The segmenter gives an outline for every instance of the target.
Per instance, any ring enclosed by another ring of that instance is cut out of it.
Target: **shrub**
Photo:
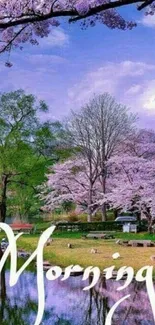
[[[97,222],[85,223],[81,223],[77,224],[73,223],[70,222],[66,224],[60,223],[57,228],[57,229],[66,231],[67,230],[74,231],[76,228],[76,230],[81,232],[92,231],[122,231],[122,225],[118,222],[114,222],[111,221],[107,222]]]
[[[78,215],[75,211],[73,211],[68,214],[68,218],[67,218],[69,222],[77,222],[79,220]]]

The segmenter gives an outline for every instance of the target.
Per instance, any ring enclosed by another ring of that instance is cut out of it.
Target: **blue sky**
[[[43,99],[48,103],[49,107],[48,118],[57,119],[62,119],[69,113],[70,109],[77,109],[90,99],[94,94],[102,93],[106,91],[115,96],[118,101],[130,107],[132,111],[138,112],[140,119],[139,123],[143,127],[155,128],[155,76],[155,16],[149,17],[137,12],[134,6],[122,11],[129,20],[133,19],[138,22],[138,26],[131,31],[110,30],[101,24],[97,24],[96,27],[91,27],[86,30],[82,30],[77,23],[70,25],[63,21],[59,27],[53,29],[49,37],[40,40],[40,45],[34,47],[26,45],[23,51],[15,51],[11,54],[12,68],[6,68],[4,57],[0,57],[0,68],[1,76],[0,91],[3,92],[22,88],[27,92],[35,94],[38,98]]]

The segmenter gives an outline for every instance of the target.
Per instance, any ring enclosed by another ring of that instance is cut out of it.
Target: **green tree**
[[[8,204],[10,209],[16,206],[21,212],[25,211],[29,212],[35,200],[36,188],[44,179],[48,166],[59,159],[63,146],[64,132],[60,122],[50,123],[51,122],[41,123],[39,117],[39,112],[47,112],[48,108],[44,101],[39,101],[32,95],[25,94],[23,90],[18,90],[10,93],[5,93],[0,96],[0,221],[5,222]]]

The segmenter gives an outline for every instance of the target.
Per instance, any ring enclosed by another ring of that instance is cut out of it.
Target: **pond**
[[[152,325],[154,324],[152,312],[144,283],[133,282],[127,289],[122,292],[118,292],[116,289],[120,284],[113,280],[105,280],[103,277],[94,288],[88,291],[82,291],[87,282],[82,281],[82,276],[71,277],[67,280],[62,282],[60,279],[53,281],[49,281],[45,278],[45,293],[46,303],[44,317],[41,324],[44,325],[104,325],[106,316],[112,306],[122,297],[126,294],[131,294],[130,298],[121,304],[114,314],[112,325],[135,325],[139,324],[144,325]],[[0,325],[32,325],[34,324],[37,312],[37,295],[36,272],[29,270],[25,271],[20,277],[17,284],[12,289],[9,285],[9,270],[7,270],[1,274],[1,286]]]

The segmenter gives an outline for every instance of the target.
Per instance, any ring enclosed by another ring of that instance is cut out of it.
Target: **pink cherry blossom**
[[[87,163],[82,159],[76,158],[78,159],[74,159],[68,160],[63,163],[59,163],[55,165],[53,169],[47,176],[47,181],[40,189],[40,197],[45,203],[44,210],[51,211],[58,207],[65,201],[71,201],[75,203],[80,211],[88,211],[89,203],[89,194],[90,188],[89,171],[87,168]],[[97,201],[102,198],[101,191],[102,193],[100,182],[96,180],[93,187],[92,191],[92,195],[93,203]],[[95,210],[95,203],[94,208]]]

